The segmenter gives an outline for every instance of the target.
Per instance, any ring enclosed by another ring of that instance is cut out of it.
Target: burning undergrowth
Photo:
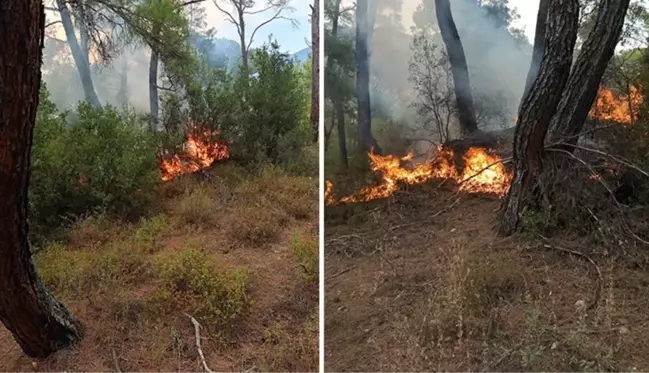
[[[642,92],[634,86],[629,86],[629,90],[628,94],[621,94],[616,97],[612,91],[604,87],[600,87],[598,93],[597,98],[589,114],[591,118],[619,123],[627,125],[635,123],[639,117],[640,109],[644,100]]]
[[[193,173],[211,166],[215,161],[228,159],[230,155],[228,146],[219,135],[217,131],[202,130],[197,127],[192,127],[188,133],[182,152],[163,157],[160,167],[163,181],[168,181],[182,174]]]
[[[510,171],[505,168],[500,157],[483,148],[471,147],[460,157],[461,162],[456,162],[458,158],[452,149],[439,145],[429,160],[418,164],[412,164],[413,156],[412,151],[403,157],[397,157],[393,155],[380,156],[372,152],[368,154],[372,171],[379,174],[380,181],[377,185],[365,186],[358,193],[336,200],[333,194],[334,184],[327,179],[325,197],[327,205],[334,205],[346,203],[363,202],[388,197],[404,185],[420,184],[436,179],[451,179],[457,183],[459,190],[471,193],[487,193],[502,196],[506,193],[512,176]]]

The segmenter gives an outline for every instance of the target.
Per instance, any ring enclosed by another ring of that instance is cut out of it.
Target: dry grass
[[[160,192],[162,213],[131,224],[115,222],[102,215],[82,219],[73,226],[66,241],[46,245],[34,258],[45,282],[85,325],[87,334],[81,344],[33,365],[32,360],[24,356],[9,333],[0,327],[0,347],[5,351],[0,363],[0,370],[83,371],[200,371],[193,326],[184,313],[192,314],[202,325],[203,351],[211,369],[219,371],[243,371],[255,366],[281,371],[313,371],[317,370],[317,313],[317,288],[304,288],[299,270],[301,260],[293,255],[290,238],[310,229],[318,216],[314,213],[307,219],[299,219],[287,214],[275,192],[259,186],[270,182],[261,176],[252,175],[232,164],[213,167],[207,176],[189,175],[164,183]],[[239,185],[258,186],[255,200],[246,200]],[[317,205],[317,198],[294,195],[312,208]],[[316,196],[318,186],[309,184],[313,190],[302,190],[305,195]],[[253,242],[258,246],[272,246],[272,250],[249,250]],[[232,233],[232,224],[238,224],[239,234]],[[286,176],[286,180],[300,181],[300,177]]]
[[[302,234],[291,237],[291,250],[298,260],[301,269],[300,274],[304,281],[309,284],[317,284],[318,280],[319,246],[318,234]]]
[[[326,234],[325,367],[326,371],[615,371],[644,370],[648,369],[649,321],[645,315],[648,274],[632,255],[611,255],[611,250],[593,246],[588,237],[556,236],[557,245],[585,252],[594,259],[604,274],[605,284],[601,298],[593,309],[587,310],[598,287],[598,275],[592,264],[583,258],[543,247],[543,243],[521,236],[504,239],[495,233],[497,200],[465,194],[460,204],[440,216],[430,217],[448,203],[442,194],[434,199],[424,186],[387,200],[377,201],[360,206],[329,208]],[[362,220],[352,214],[364,215]]]

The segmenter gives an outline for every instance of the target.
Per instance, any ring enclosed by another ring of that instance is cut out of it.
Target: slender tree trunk
[[[331,120],[331,124],[328,130],[325,124],[324,128],[325,132],[324,137],[324,147],[325,153],[328,149],[328,148],[330,137],[336,125],[335,111],[332,108]]]
[[[540,0],[539,9],[537,15],[532,61],[529,69],[523,94],[521,98],[521,103],[529,91],[538,73],[545,48],[545,33],[548,9],[548,0]]]
[[[238,24],[240,40],[241,48],[241,59],[242,67],[244,72],[244,76],[247,80],[249,77],[248,50],[246,40],[246,26],[244,18],[244,8],[240,9],[237,9],[239,21],[239,26]]]
[[[320,40],[319,35],[319,0],[314,0],[314,4],[312,8],[312,86],[311,124],[313,133],[313,142],[317,144],[319,131],[319,44]]]
[[[128,103],[128,60],[125,54],[122,57],[122,62],[120,78],[120,86],[117,95],[117,99],[118,103],[122,106],[126,106]]]
[[[471,88],[468,68],[462,43],[453,18],[449,0],[435,0],[436,14],[440,32],[448,54],[453,77],[456,102],[461,130],[463,134],[468,134],[477,131],[477,125]]]
[[[36,272],[31,256],[28,234],[27,212],[28,206],[28,185],[30,166],[30,152],[39,94],[45,16],[42,1],[38,0],[0,1],[0,93],[0,181],[0,258],[0,320],[12,334],[25,353],[30,357],[43,358],[80,340],[83,333],[81,324],[44,286]]]
[[[85,55],[77,40],[72,21],[69,11],[65,2],[61,0],[55,0],[60,13],[61,19],[69,46],[79,74],[84,92],[85,98],[93,107],[100,107],[101,105],[100,101],[96,93],[92,79],[88,60],[87,51]]]
[[[549,132],[549,142],[556,142],[570,137],[569,142],[575,144],[586,120],[589,112],[597,95],[599,85],[621,35],[625,17],[629,6],[629,0],[601,0],[598,7],[595,25],[584,43],[573,68],[555,114],[552,119]],[[575,149],[571,147],[565,148],[570,151]]]
[[[348,158],[346,138],[345,117],[344,104],[339,92],[334,91],[332,95],[333,111],[331,132],[337,124],[339,155],[341,163],[341,167],[348,168]],[[331,33],[332,39],[337,40],[338,35],[340,12],[340,7],[342,0],[335,0],[333,6],[332,25],[332,29]],[[327,70],[332,72],[333,66],[333,59],[330,58],[327,63]]]
[[[516,231],[520,217],[519,214],[523,207],[530,202],[528,196],[539,189],[539,179],[543,169],[542,157],[545,137],[553,114],[556,110],[569,75],[578,28],[579,10],[578,0],[549,0],[545,43],[546,47],[537,77],[523,101],[519,114],[514,140],[513,152],[515,168],[513,180],[505,200],[500,230],[501,234],[510,234]]]
[[[157,51],[152,47],[151,53],[149,71],[149,89],[150,109],[151,119],[152,117],[151,129],[154,133],[157,129],[157,123],[159,115],[159,104],[157,83],[158,75],[158,71],[159,57]]]
[[[348,157],[346,140],[345,117],[344,106],[341,100],[338,100],[334,105],[334,109],[337,123],[338,139],[339,155],[340,157],[341,167],[345,169],[348,168]]]
[[[371,131],[371,118],[370,95],[369,85],[370,81],[370,74],[368,48],[368,0],[358,0],[356,12],[356,47],[355,51],[356,65],[356,90],[358,105],[358,148],[360,152],[367,152],[373,149],[375,153],[380,153],[380,149]]]

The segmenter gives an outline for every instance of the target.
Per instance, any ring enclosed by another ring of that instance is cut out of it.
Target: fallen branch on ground
[[[192,316],[186,313],[184,314],[188,317],[189,317],[193,324],[195,329],[195,332],[196,346],[200,357],[204,368],[208,373],[216,373],[210,369],[207,365],[203,352],[201,348],[200,335],[200,330],[201,326],[196,319]]]

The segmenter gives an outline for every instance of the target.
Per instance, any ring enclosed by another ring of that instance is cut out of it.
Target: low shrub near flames
[[[309,177],[291,175],[279,167],[275,166],[266,166],[251,177],[237,185],[234,189],[234,199],[231,214],[230,234],[231,238],[244,244],[256,246],[276,242],[281,232],[292,220],[303,221],[317,217],[317,180]]]
[[[239,198],[248,201],[256,201],[261,204],[264,199],[281,209],[288,215],[293,218],[301,220],[313,217],[317,212],[317,203],[318,197],[317,192],[318,184],[318,179],[309,177],[297,176],[293,176],[276,166],[266,166],[259,171],[259,176],[239,185],[235,191]]]

